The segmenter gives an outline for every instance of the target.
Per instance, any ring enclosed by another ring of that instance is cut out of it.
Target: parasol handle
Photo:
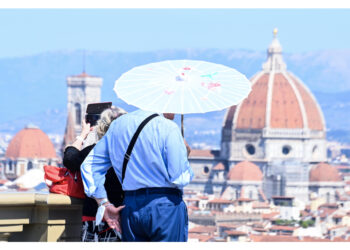
[[[185,115],[181,114],[181,132],[184,139],[184,128],[183,124],[184,120],[184,116]]]

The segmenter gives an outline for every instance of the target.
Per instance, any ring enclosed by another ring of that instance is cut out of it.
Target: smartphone
[[[109,108],[111,108],[112,104],[112,102],[105,102],[101,103],[94,103],[88,104],[86,111],[85,120],[86,123],[90,123],[90,125],[91,127],[96,125],[98,120],[100,119],[100,116],[103,111]]]

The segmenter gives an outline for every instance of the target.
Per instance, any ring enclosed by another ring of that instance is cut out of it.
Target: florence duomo
[[[0,49],[0,99],[2,108],[0,118],[0,242],[112,242],[116,248],[121,241],[222,242],[350,242],[350,103],[350,32],[345,32],[350,10],[332,9],[218,9],[209,9],[74,9],[0,10],[0,25],[5,22],[7,34]]]

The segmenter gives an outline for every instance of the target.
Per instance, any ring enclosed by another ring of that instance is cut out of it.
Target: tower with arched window
[[[89,75],[84,72],[82,74],[67,77],[67,121],[63,144],[63,148],[74,141],[76,136],[80,134],[82,129],[81,124],[85,116],[86,108],[89,103],[95,103],[100,102],[101,90],[103,79],[99,77]]]

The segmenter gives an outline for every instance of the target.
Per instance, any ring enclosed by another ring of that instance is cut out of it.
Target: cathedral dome
[[[265,128],[278,129],[301,129],[325,132],[325,123],[323,114],[315,98],[302,81],[288,71],[282,57],[282,48],[276,36],[277,32],[274,32],[275,36],[267,51],[268,55],[267,62],[263,64],[263,70],[251,78],[252,90],[248,97],[241,103],[237,106],[233,106],[227,110],[224,122],[224,128],[229,129],[252,129],[261,130]]]
[[[312,168],[309,175],[309,181],[312,182],[338,182],[342,180],[340,174],[336,168],[326,163],[320,163]]]
[[[36,127],[28,126],[17,133],[12,139],[7,149],[5,156],[7,158],[57,158],[55,150],[53,145],[51,141],[47,135],[43,131]]]
[[[256,165],[248,161],[242,161],[244,162],[240,162],[233,167],[229,172],[227,176],[227,179],[233,181],[262,181],[263,177],[263,175],[259,167]]]

